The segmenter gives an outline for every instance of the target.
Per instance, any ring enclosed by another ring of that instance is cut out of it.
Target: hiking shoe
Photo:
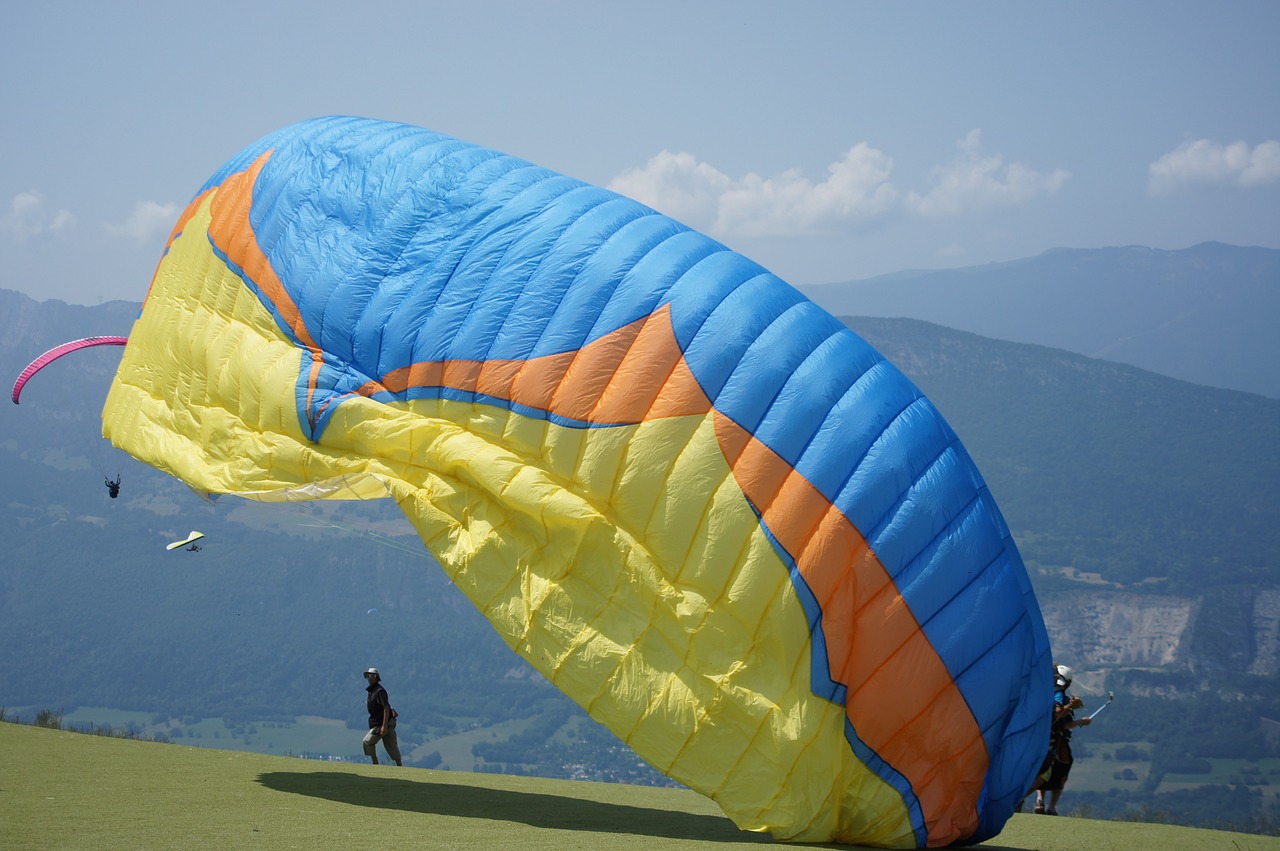
[[[1056,809],[1048,809],[1043,812],[1049,815],[1055,816],[1060,815]]]
[[[1046,810],[1043,804],[1037,804],[1034,810],[1035,813],[1040,814],[1045,814]]]

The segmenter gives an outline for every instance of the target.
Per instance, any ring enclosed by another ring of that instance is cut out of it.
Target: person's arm
[[[380,734],[386,736],[391,717],[391,713],[389,700],[384,691],[382,703],[383,713]]]

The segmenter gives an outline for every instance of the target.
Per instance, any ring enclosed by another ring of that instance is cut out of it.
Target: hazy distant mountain
[[[535,702],[562,699],[511,652],[422,550],[420,542],[390,501],[261,506],[231,497],[209,506],[180,483],[128,457],[100,439],[100,410],[120,353],[98,348],[58,363],[29,386],[20,406],[0,406],[0,550],[0,707],[102,705],[209,716],[268,717],[306,713],[359,719],[363,690],[355,673],[372,663],[394,670],[397,706],[423,728],[470,717],[505,718]],[[1196,675],[1274,675],[1280,667],[1280,400],[1197,385],[1056,349],[995,340],[918,321],[859,318],[848,323],[918,384],[952,424],[984,473],[1027,562],[1055,644],[1071,657],[1082,683],[1139,669]],[[59,341],[97,333],[127,333],[138,305],[115,303],[80,308],[0,290],[0,374],[12,377],[34,356]],[[200,553],[166,552],[163,545],[193,529],[207,533]],[[120,472],[125,478],[120,499],[109,500],[101,478]]]
[[[113,301],[94,306],[73,305],[54,299],[38,301],[15,291],[0,289],[0,325],[4,336],[0,344],[0,357],[24,361],[19,368],[43,350],[68,340],[97,335],[127,335],[140,310],[137,302]],[[87,365],[81,360],[80,367]]]
[[[1210,585],[1248,583],[1280,586],[1280,424],[1280,400],[1184,382],[1126,365],[1090,358],[1057,349],[996,340],[915,320],[857,317],[845,321],[915,382],[943,413],[971,453],[995,495],[1028,562],[1036,568],[1072,567],[1133,588],[1156,581],[1182,595]]]
[[[120,349],[98,348],[76,353],[50,366],[27,385],[20,405],[0,404],[0,654],[0,706],[108,706],[200,716],[276,717],[301,713],[360,718],[364,694],[358,673],[374,663],[389,671],[398,709],[425,731],[431,713],[454,711],[470,714],[510,684],[504,674],[519,662],[468,601],[452,588],[392,501],[265,506],[232,497],[210,505],[181,483],[114,448],[100,436],[102,405],[120,357]],[[0,373],[11,382],[26,363],[49,347],[79,336],[128,333],[140,306],[121,302],[83,308],[0,290]],[[194,529],[207,534],[201,552],[167,551],[165,545]],[[103,479],[120,474],[124,480],[118,500],[109,498]]]
[[[1084,250],[1056,249],[1029,259],[956,269],[897,273],[859,281],[802,287],[803,292],[835,315],[915,318],[999,339],[1044,345],[1130,365],[1200,384],[1280,397],[1280,250],[1205,243],[1182,251],[1127,247]]]

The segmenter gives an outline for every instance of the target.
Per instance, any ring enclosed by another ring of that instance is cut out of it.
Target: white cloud
[[[842,159],[828,166],[826,180],[815,184],[795,168],[768,179],[752,172],[736,180],[689,153],[661,152],[641,168],[626,171],[610,182],[609,188],[652,206],[664,213],[718,237],[790,236],[828,229],[840,223],[878,218],[892,209],[900,194],[889,181],[893,160],[865,143],[860,143],[849,150]]]
[[[1072,175],[1062,168],[1042,173],[1020,162],[1006,164],[1001,154],[985,155],[982,149],[980,130],[975,129],[957,143],[959,154],[949,165],[933,169],[934,185],[926,194],[910,193],[905,202],[908,208],[922,216],[931,217],[953,216],[987,208],[1020,205],[1038,196],[1057,192]]]
[[[753,237],[804,234],[828,229],[834,224],[876,219],[890,211],[898,201],[899,191],[888,181],[893,163],[889,157],[862,142],[848,151],[842,159],[828,166],[826,179],[815,185],[794,168],[768,180],[750,173],[721,197],[715,228],[717,232]]]
[[[1157,196],[1196,186],[1225,186],[1250,188],[1280,181],[1280,141],[1271,140],[1263,142],[1252,148],[1243,141],[1223,145],[1207,139],[1201,139],[1184,143],[1149,165],[1149,191]]]
[[[109,234],[139,242],[144,242],[154,237],[167,235],[172,228],[180,211],[180,207],[175,203],[163,204],[152,201],[141,201],[136,203],[130,215],[123,223],[106,225],[105,229]]]
[[[13,197],[8,211],[0,217],[0,232],[20,242],[25,242],[45,234],[61,235],[70,231],[76,223],[76,218],[68,211],[62,208],[51,212],[42,194],[36,191],[26,191]]]
[[[608,184],[609,189],[642,202],[667,215],[696,227],[708,228],[715,221],[720,197],[731,188],[733,182],[729,177],[708,164],[699,162],[691,153],[673,153],[665,150],[651,158],[643,167],[625,171]]]
[[[1006,163],[1001,155],[984,155],[980,131],[974,130],[958,143],[959,154],[951,164],[933,170],[934,187],[926,193],[900,191],[891,181],[893,159],[862,141],[847,151],[841,159],[828,166],[825,179],[815,184],[795,168],[767,178],[752,172],[735,179],[690,153],[661,152],[639,168],[628,170],[611,181],[608,188],[636,199],[718,238],[810,235],[844,226],[879,220],[901,210],[928,217],[952,216],[992,207],[1018,205],[1059,190],[1071,176],[1063,169],[1040,172],[1020,162]]]

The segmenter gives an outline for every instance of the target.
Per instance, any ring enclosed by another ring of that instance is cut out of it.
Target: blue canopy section
[[[1048,640],[1019,554],[979,472],[941,415],[909,380],[850,330],[756,263],[637,202],[509,156],[419,128],[358,118],[335,117],[304,122],[266,137],[234,158],[208,183],[212,186],[273,150],[256,183],[251,219],[254,232],[324,353],[325,363],[309,415],[321,430],[334,402],[367,382],[414,363],[450,360],[520,360],[577,349],[668,304],[684,359],[715,407],[785,459],[851,520],[887,569],[973,711],[992,757],[986,794],[993,803],[984,823],[998,829],[1026,790],[1047,744],[1047,721],[1032,710],[1051,691]]]

